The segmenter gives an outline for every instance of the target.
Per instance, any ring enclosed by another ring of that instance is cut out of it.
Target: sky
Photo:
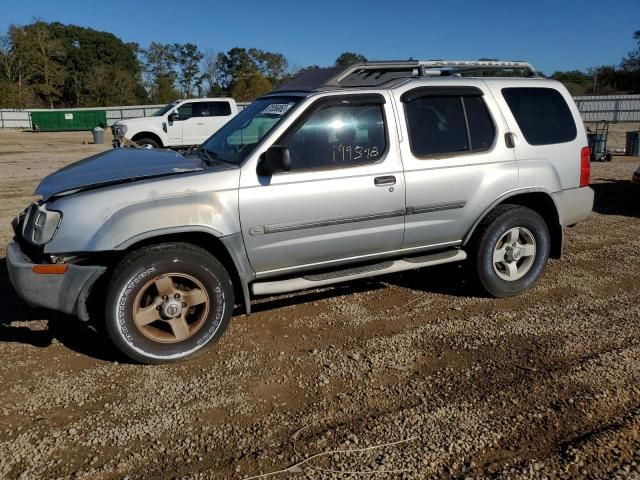
[[[104,2],[98,6],[97,0],[0,0],[0,32],[4,33],[10,24],[29,24],[34,18],[73,24],[111,32],[127,42],[136,42],[145,48],[152,40],[164,43],[195,43],[202,50],[226,51],[234,47],[256,48],[283,53],[293,67],[332,64],[341,52],[350,51],[361,53],[371,60],[408,59],[476,59],[484,57],[505,60],[527,60],[547,75],[559,70],[585,69],[593,66],[618,64],[634,45],[632,34],[640,29],[640,0],[528,0],[497,1],[489,0],[411,0],[352,0],[311,2],[283,0],[200,1],[186,0],[139,0]]]

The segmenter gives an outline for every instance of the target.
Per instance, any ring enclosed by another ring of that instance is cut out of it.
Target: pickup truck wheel
[[[160,146],[156,140],[149,138],[144,137],[133,141],[137,144],[137,145],[143,148],[160,148]]]
[[[506,297],[523,293],[534,285],[543,273],[550,253],[550,238],[548,228],[543,218],[536,212],[528,208],[515,205],[500,205],[483,220],[475,236],[476,241],[472,245],[471,254],[475,264],[475,270],[481,285],[491,295],[497,297]]]
[[[166,243],[142,249],[132,253],[119,264],[108,286],[105,321],[107,331],[114,344],[125,354],[138,362],[154,364],[178,361],[194,355],[213,343],[223,334],[231,317],[234,303],[232,282],[224,266],[206,251],[193,245],[181,243]]]

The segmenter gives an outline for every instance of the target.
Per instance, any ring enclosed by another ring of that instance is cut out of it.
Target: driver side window
[[[292,171],[312,169],[324,169],[354,166],[375,163],[381,159],[386,149],[386,134],[382,104],[359,105],[334,105],[326,107],[313,113],[283,144],[289,148],[292,164]]]
[[[186,103],[182,105],[177,109],[179,120],[186,120],[192,117],[193,115],[193,103]]]

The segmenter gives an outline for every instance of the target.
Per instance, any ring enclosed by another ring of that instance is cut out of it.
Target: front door
[[[187,102],[180,105],[175,111],[177,115],[175,115],[173,121],[167,120],[167,132],[172,146],[178,146],[185,145],[184,140],[185,129],[187,129],[191,123],[188,123],[193,115],[193,102]]]
[[[258,274],[265,276],[297,270],[317,268],[354,260],[366,260],[381,253],[400,249],[403,240],[405,204],[404,176],[397,142],[392,110],[382,94],[323,97],[312,104],[275,144],[288,146],[292,161],[292,171],[265,177],[252,170],[242,172],[240,195],[240,216],[243,235],[250,262]]]

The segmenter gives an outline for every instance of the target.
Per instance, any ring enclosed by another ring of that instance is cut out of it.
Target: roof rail
[[[462,73],[504,70],[524,70],[527,77],[537,76],[535,69],[530,63],[519,61],[483,61],[434,60],[422,61],[410,59],[397,61],[368,61],[356,63],[344,68],[338,68],[334,67],[311,70],[277,89],[276,92],[301,90],[308,91],[330,88],[380,86],[397,79],[430,76],[454,76]]]
[[[426,70],[435,69],[440,69],[440,72],[445,71],[450,72],[447,74],[462,72],[478,72],[496,70],[523,70],[528,72],[528,76],[538,76],[535,69],[529,62],[519,61],[475,60],[430,60],[419,62],[423,70],[423,75],[429,75]]]

